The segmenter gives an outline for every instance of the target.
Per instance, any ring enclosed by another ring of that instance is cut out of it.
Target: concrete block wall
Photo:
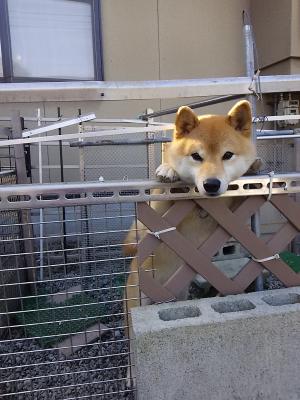
[[[135,356],[137,383],[137,396],[138,400],[247,400],[300,400],[300,288],[289,288],[218,298],[212,298],[134,308],[132,312],[133,330],[135,338],[133,342]]]

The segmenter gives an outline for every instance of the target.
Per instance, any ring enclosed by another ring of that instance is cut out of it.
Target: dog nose
[[[203,186],[205,190],[208,194],[216,194],[220,188],[221,183],[220,180],[219,180],[215,178],[209,178],[211,179],[207,179],[203,182]]]

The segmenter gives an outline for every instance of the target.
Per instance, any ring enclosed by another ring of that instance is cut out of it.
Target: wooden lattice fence
[[[138,219],[152,232],[161,232],[158,237],[149,233],[142,239],[138,246],[138,262],[140,267],[146,259],[153,254],[156,248],[163,242],[181,258],[183,263],[169,279],[162,286],[153,276],[139,267],[140,290],[154,302],[163,302],[176,300],[181,292],[198,273],[209,282],[222,295],[242,293],[262,272],[264,268],[272,273],[287,287],[300,285],[300,276],[281,260],[278,255],[294,238],[300,230],[300,205],[294,201],[292,197],[283,194],[272,196],[269,201],[288,221],[266,242],[254,234],[247,225],[249,218],[261,208],[269,200],[264,196],[257,196],[245,197],[233,211],[221,199],[205,199],[183,200],[176,201],[162,217],[145,202],[137,203]],[[195,207],[199,207],[206,211],[218,224],[217,228],[205,242],[196,247],[175,228]],[[216,253],[232,236],[253,256],[234,278],[229,278],[212,263],[211,259]]]

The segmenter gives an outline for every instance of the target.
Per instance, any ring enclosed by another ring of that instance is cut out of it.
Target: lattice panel
[[[252,232],[246,224],[249,217],[259,210],[267,200],[264,196],[256,196],[243,199],[234,210],[229,209],[222,199],[205,199],[177,201],[170,207],[163,217],[146,203],[139,203],[137,207],[139,220],[152,232],[166,231],[157,238],[149,233],[144,238],[138,245],[138,258],[140,267],[146,259],[151,256],[162,242],[171,249],[183,260],[182,264],[170,278],[162,285],[141,268],[139,272],[141,289],[145,295],[155,302],[171,301],[176,299],[181,291],[199,274],[204,278],[223,295],[241,293],[261,274],[263,267],[275,275],[286,287],[300,286],[300,276],[291,269],[280,259],[272,259],[258,263],[251,259],[233,279],[229,278],[212,263],[211,259],[220,247],[224,245],[229,238],[233,237],[256,259],[260,260],[270,257],[284,249],[298,233],[300,229],[300,205],[287,195],[276,195],[269,200],[281,213],[287,220],[286,224],[266,243]],[[218,227],[205,242],[196,247],[177,230],[164,231],[179,225],[179,224],[195,206],[203,208],[218,223]]]

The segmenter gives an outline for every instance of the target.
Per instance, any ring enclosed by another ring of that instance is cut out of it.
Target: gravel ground
[[[119,366],[126,366],[128,361],[127,356],[121,354],[127,352],[127,344],[123,342],[103,343],[99,342],[81,349],[74,354],[75,361],[67,361],[66,357],[59,354],[57,350],[49,351],[42,350],[38,342],[34,340],[22,340],[22,342],[0,344],[0,353],[25,352],[22,354],[1,356],[1,365],[6,365],[6,370],[1,372],[0,394],[12,394],[2,399],[17,400],[38,400],[42,399],[53,400],[83,397],[90,399],[103,399],[103,396],[95,396],[96,393],[106,393],[115,392],[113,395],[106,395],[104,399],[133,399],[132,393],[116,393],[116,392],[126,390],[124,377],[126,377],[126,369]],[[110,341],[114,339],[111,335],[106,335],[102,340]],[[25,367],[29,364],[38,364],[35,366]],[[13,332],[16,337],[20,332]],[[15,393],[26,392],[20,395]],[[11,382],[4,383],[7,379]],[[115,356],[112,354],[120,354]]]
[[[270,274],[267,278],[265,282],[265,289],[268,290],[276,289],[280,289],[285,287],[282,283],[282,282],[277,279],[273,274]]]

